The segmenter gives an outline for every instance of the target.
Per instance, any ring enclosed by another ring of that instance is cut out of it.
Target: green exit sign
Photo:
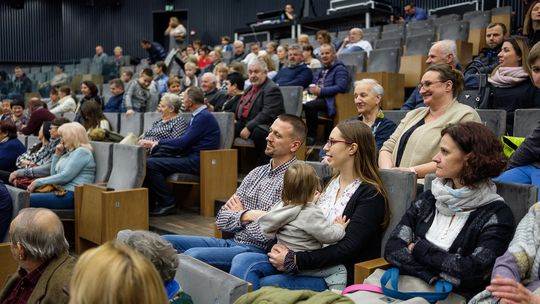
[[[166,4],[165,7],[165,11],[173,11],[174,9],[174,5],[172,4]]]

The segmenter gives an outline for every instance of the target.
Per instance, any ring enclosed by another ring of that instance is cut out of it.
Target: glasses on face
[[[420,82],[417,87],[419,91],[422,88],[427,89],[431,86],[436,83],[443,83],[446,81],[432,81],[434,82],[428,81],[424,81],[426,82]]]
[[[328,140],[326,143],[326,144],[328,147],[332,147],[334,145],[338,143],[344,143],[348,145],[352,144],[352,142],[347,141],[343,140],[329,139]]]

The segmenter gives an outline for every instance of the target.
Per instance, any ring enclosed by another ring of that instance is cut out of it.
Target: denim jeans
[[[498,177],[495,180],[499,182],[506,182],[524,184],[530,184],[534,185],[540,189],[540,169],[535,166],[531,164],[526,166],[516,167],[504,172]],[[538,198],[540,201],[540,190],[538,194]]]
[[[35,192],[30,194],[30,207],[38,207],[52,209],[74,209],[74,192],[70,191],[66,191],[65,195],[61,197],[57,196],[54,192],[44,193],[37,193]]]
[[[224,271],[229,272],[233,258],[240,253],[251,252],[264,253],[264,250],[252,245],[242,244],[238,243],[231,239],[221,239],[210,237],[189,236],[179,235],[163,235],[162,238],[170,242],[177,251],[185,254],[200,260]]]
[[[263,286],[277,286],[288,289],[295,290],[305,289],[317,291],[322,291],[327,289],[327,286],[323,278],[318,277],[302,276],[284,274],[275,269],[269,261],[267,255],[263,253],[241,253],[233,258],[230,273],[235,276],[249,282],[253,285],[253,291]]]

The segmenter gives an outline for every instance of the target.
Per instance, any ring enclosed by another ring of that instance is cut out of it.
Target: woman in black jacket
[[[377,167],[375,142],[370,128],[359,120],[341,122],[333,130],[325,147],[327,162],[337,173],[329,182],[317,201],[316,205],[320,207],[327,218],[332,220],[338,216],[344,216],[351,221],[346,229],[344,238],[334,244],[309,252],[295,252],[280,244],[275,244],[268,255],[257,253],[241,253],[233,259],[230,273],[250,282],[257,280],[261,287],[278,285],[283,288],[298,289],[325,290],[327,286],[323,278],[297,275],[290,275],[299,271],[320,269],[343,264],[347,271],[347,284],[353,284],[353,267],[355,263],[379,257],[383,232],[388,223],[389,217],[386,195]],[[283,274],[279,271],[284,271],[290,274]]]

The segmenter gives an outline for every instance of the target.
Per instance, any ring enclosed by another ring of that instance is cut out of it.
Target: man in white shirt
[[[363,31],[359,28],[352,28],[349,32],[349,36],[345,37],[341,45],[338,50],[338,54],[354,52],[363,51],[367,52],[369,56],[369,54],[372,49],[372,47],[369,41],[363,40]]]

